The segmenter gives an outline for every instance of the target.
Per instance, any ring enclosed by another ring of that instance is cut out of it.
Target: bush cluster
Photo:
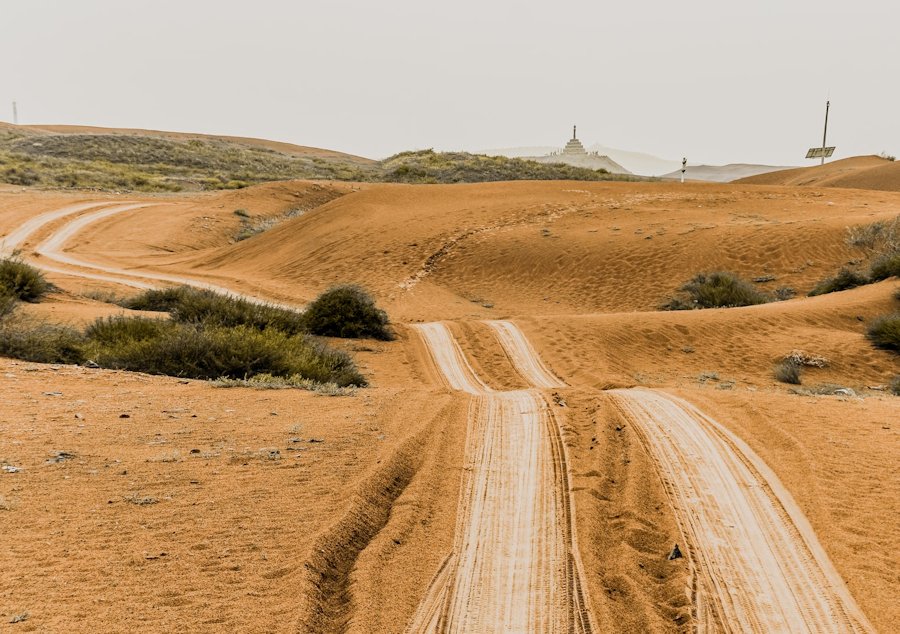
[[[98,319],[81,332],[69,327],[23,320],[5,319],[0,325],[0,354],[30,361],[48,363],[82,363],[90,359],[102,367],[198,379],[243,379],[262,374],[284,377],[298,377],[318,383],[331,383],[340,386],[367,385],[350,356],[306,335],[292,335],[273,328],[262,331],[249,324],[229,327],[180,323],[172,320],[119,316]]]
[[[218,293],[211,290],[182,286],[148,291],[124,300],[119,304],[128,309],[169,313],[173,321],[186,324],[229,327],[244,325],[260,330],[273,329],[292,335],[308,331],[303,315],[295,311],[266,304],[255,303],[239,297]]]
[[[61,363],[76,364],[86,361],[84,350],[85,337],[81,333],[71,327],[35,322],[25,319],[16,319],[8,317],[0,321],[0,355],[40,363]]]
[[[279,307],[251,302],[242,298],[220,294],[212,291],[185,286],[156,290],[150,290],[121,302],[121,306],[136,310],[168,312],[174,321],[187,324],[230,327],[244,325],[260,330],[275,329],[290,335],[309,333],[314,335],[345,338],[371,338],[383,340],[393,339],[387,314],[376,306],[374,301],[364,289],[353,285],[343,285],[330,288],[311,302],[303,313]]]
[[[0,354],[37,362],[80,363],[90,359],[102,367],[200,379],[229,379],[242,380],[261,375],[340,386],[364,386],[366,382],[347,353],[330,348],[312,335],[393,339],[387,316],[364,290],[356,286],[337,286],[323,293],[303,313],[191,287],[185,286],[147,291],[119,303],[126,308],[145,311],[168,312],[169,320],[122,316],[97,319],[82,332],[66,327],[9,318],[17,297],[5,291],[0,295]]]
[[[870,279],[874,282],[883,280],[893,276],[900,277],[900,250],[891,253],[882,255],[874,260],[871,265],[869,275]]]
[[[797,385],[801,384],[801,365],[791,358],[784,358],[775,365],[774,374],[776,380],[785,383]]]
[[[759,291],[750,283],[729,272],[719,271],[704,273],[699,273],[679,289],[680,293],[660,307],[664,310],[682,310],[746,306],[762,304],[773,300],[770,297]]]
[[[391,340],[395,337],[390,329],[387,313],[376,306],[373,300],[362,288],[352,285],[334,286],[323,293],[309,305],[303,315],[303,320],[310,333],[323,336],[350,338],[372,338],[382,340]]]
[[[815,286],[808,294],[808,296],[813,296],[846,290],[858,287],[869,283],[870,281],[866,276],[846,268],[842,268],[836,276],[825,279]]]
[[[0,259],[0,296],[11,296],[22,301],[33,302],[37,301],[50,290],[51,285],[38,269],[15,257]]]
[[[875,346],[884,349],[900,352],[900,312],[891,314],[884,315],[874,320],[867,330],[867,336]]]
[[[349,355],[302,335],[291,335],[276,329],[259,330],[251,325],[225,326],[204,326],[166,320],[126,317],[113,317],[96,321],[87,329],[85,350],[98,365],[104,367],[200,379],[232,378],[239,379],[265,374],[281,377],[299,376],[320,383],[332,383],[342,386],[366,384]]]

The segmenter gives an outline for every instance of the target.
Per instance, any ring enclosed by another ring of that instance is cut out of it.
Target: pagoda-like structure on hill
[[[562,150],[543,156],[526,158],[542,163],[561,163],[589,169],[604,169],[610,173],[617,174],[630,174],[632,173],[605,155],[601,155],[597,152],[587,152],[577,136],[577,127],[573,125],[573,135]]]
[[[573,137],[569,140],[564,148],[563,147],[562,153],[566,155],[586,155],[588,154],[582,144],[577,138],[577,126],[573,125]]]

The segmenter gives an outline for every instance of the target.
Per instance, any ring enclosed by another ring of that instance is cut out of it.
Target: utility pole
[[[13,122],[16,126],[18,124],[17,105],[16,101],[13,101],[12,104],[13,118]]]
[[[825,157],[825,153],[827,134],[828,117],[830,106],[830,100],[826,100],[826,105],[825,122],[824,127],[822,149],[821,165],[824,165]]]
[[[831,157],[836,149],[834,146],[828,147],[827,144],[827,132],[828,118],[830,107],[830,100],[826,100],[826,105],[825,120],[822,145],[821,147],[813,147],[808,150],[806,157],[808,159],[820,158],[821,160],[820,165],[824,165],[825,159]]]
[[[682,163],[681,174],[681,183],[683,184],[684,182],[687,163],[687,161],[686,157],[683,157]]]

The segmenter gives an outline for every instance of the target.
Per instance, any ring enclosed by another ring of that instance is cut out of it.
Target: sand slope
[[[854,597],[880,632],[896,622],[897,517],[898,400],[871,388],[900,372],[897,356],[872,348],[862,334],[873,316],[896,309],[897,279],[815,299],[802,296],[816,281],[864,255],[845,244],[846,227],[895,217],[900,193],[808,187],[647,183],[500,183],[452,186],[340,185],[295,182],[193,196],[97,196],[0,190],[0,238],[42,213],[72,205],[104,204],[73,213],[73,219],[119,204],[150,204],[105,217],[70,234],[56,249],[75,259],[130,271],[189,277],[299,305],[334,282],[366,284],[397,321],[456,319],[449,327],[481,383],[472,391],[521,389],[523,377],[562,377],[569,387],[547,388],[570,464],[576,528],[591,605],[601,631],[665,632],[691,630],[696,610],[686,592],[687,568],[664,559],[680,532],[651,458],[626,420],[596,388],[644,385],[674,390],[737,434],[769,465],[800,506]],[[459,492],[466,479],[467,396],[451,393],[418,336],[401,326],[397,343],[349,343],[375,386],[347,405],[297,393],[226,392],[167,379],[8,364],[0,387],[4,403],[14,403],[0,439],[0,460],[27,467],[20,473],[0,475],[3,535],[14,535],[3,569],[3,616],[29,610],[37,627],[77,629],[74,616],[88,610],[99,586],[114,601],[90,623],[162,629],[183,621],[195,630],[276,629],[285,622],[305,631],[399,632],[409,623],[454,540]],[[759,288],[795,287],[798,299],[749,308],[671,313],[654,312],[656,306],[694,272],[711,268],[729,268],[748,278],[770,276]],[[223,518],[241,526],[259,514],[268,549],[278,549],[281,564],[273,573],[243,555],[233,584],[220,564],[198,573],[186,554],[195,535],[217,552],[234,551],[232,536],[213,514],[224,509]],[[271,468],[261,449],[277,447],[284,458],[293,443],[272,421],[288,403],[311,431],[340,446],[317,461],[300,461],[299,472]],[[854,388],[862,397],[798,395],[772,379],[773,361],[796,348],[829,358],[829,366],[804,372],[805,387],[831,382]],[[21,571],[59,564],[65,552],[86,585],[63,596]],[[257,215],[277,215],[300,204],[306,212],[248,240],[233,243],[239,207]],[[67,298],[100,283],[76,279],[74,268],[51,277],[62,289],[48,307],[64,317]],[[115,406],[152,407],[147,426],[127,430],[99,396],[116,393]],[[78,472],[43,463],[56,444],[86,458]],[[66,225],[60,217],[28,235],[21,245],[28,253]],[[134,484],[125,492],[116,479],[111,447],[122,446]],[[515,352],[516,333],[482,322],[511,316],[521,325],[531,352]],[[190,449],[203,439],[221,438],[220,455],[194,463]],[[195,497],[190,481],[207,478],[232,496]],[[146,489],[163,504],[105,503]],[[165,534],[165,525],[194,512],[201,527]],[[181,456],[156,461],[156,431]],[[59,493],[73,484],[86,494],[69,510]],[[56,376],[68,397],[58,403],[42,393]],[[122,587],[100,584],[107,570],[121,568]],[[77,298],[70,314],[82,320],[94,307]],[[212,420],[193,420],[202,404],[216,410]],[[74,413],[103,420],[88,430]],[[291,499],[287,514],[264,510]],[[74,545],[90,532],[89,553]],[[47,543],[47,558],[29,544]]]
[[[176,132],[127,128],[114,128],[72,125],[49,125],[39,124],[18,126],[0,121],[0,129],[27,131],[33,134],[81,134],[132,136],[147,136],[180,140],[203,140],[222,141],[267,149],[300,156],[328,158],[363,164],[376,163],[373,160],[332,150],[298,145],[276,141],[246,137]]]
[[[745,184],[831,187],[852,188],[887,191],[900,191],[900,163],[889,161],[875,155],[849,158],[835,161],[819,166],[791,169],[744,178],[735,182]]]

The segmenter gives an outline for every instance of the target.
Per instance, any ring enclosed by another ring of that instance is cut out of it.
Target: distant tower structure
[[[577,126],[573,124],[573,132],[572,137],[561,150],[557,150],[543,156],[525,157],[526,159],[545,164],[565,164],[594,170],[603,169],[610,173],[617,174],[632,174],[630,172],[607,156],[594,151],[588,153],[577,137]]]
[[[565,155],[587,155],[587,153],[581,142],[577,138],[577,126],[573,126],[573,135],[572,139],[568,141],[562,152]]]
[[[13,118],[13,122],[16,126],[18,123],[17,104],[15,100],[12,103]]]

